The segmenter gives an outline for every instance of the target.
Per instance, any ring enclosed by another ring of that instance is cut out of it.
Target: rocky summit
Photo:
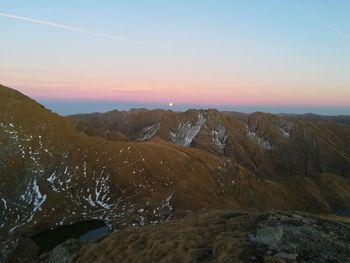
[[[137,109],[126,112],[116,111],[64,117],[57,115],[23,94],[4,86],[0,86],[0,262],[213,262],[347,262],[349,258],[349,222],[346,217],[350,208],[350,128],[347,116],[335,117],[257,113],[249,114],[211,110],[191,110],[183,112]],[[50,235],[57,232],[62,233],[60,237]],[[81,231],[83,222],[86,226],[86,232]],[[104,232],[100,228],[107,227],[110,231]],[[100,220],[98,228],[93,220]]]

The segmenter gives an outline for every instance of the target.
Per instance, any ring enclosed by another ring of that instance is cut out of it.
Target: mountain
[[[109,140],[114,140],[118,141],[120,137],[133,141],[146,141],[158,137],[165,141],[178,145],[204,150],[219,157],[226,157],[261,176],[277,176],[300,175],[306,176],[317,173],[334,173],[349,178],[350,174],[350,126],[328,121],[327,117],[323,122],[321,117],[313,119],[300,116],[276,115],[264,113],[242,114],[226,112],[220,112],[216,110],[190,110],[186,112],[176,112],[160,110],[147,111],[142,109],[125,112],[113,111],[101,114],[101,113],[78,115],[70,116],[76,123],[77,129],[89,135],[103,137]]]
[[[298,210],[316,213],[332,213],[348,209],[350,201],[349,157],[350,149],[350,126],[326,122],[319,122],[262,113],[248,115],[210,110],[190,110],[185,112],[134,110],[127,112],[114,111],[103,114],[79,115],[66,118],[57,115],[23,94],[4,86],[0,86],[0,253],[7,258],[22,258],[30,252],[35,257],[35,245],[30,237],[43,231],[60,226],[91,219],[101,218],[108,226],[114,229],[164,222],[188,210],[207,209],[235,209],[240,208],[263,211],[274,209],[287,210]]]
[[[350,116],[343,115],[333,116],[328,116],[318,115],[310,113],[306,114],[300,115],[295,115],[297,118],[306,120],[322,122],[328,122],[333,123],[350,125]]]

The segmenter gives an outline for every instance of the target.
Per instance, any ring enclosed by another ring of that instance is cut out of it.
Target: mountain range
[[[344,116],[335,117],[312,115],[291,115],[285,114],[221,112],[214,109],[202,110],[192,109],[184,112],[138,109],[77,115],[63,117],[47,109],[32,99],[11,88],[0,86],[0,252],[3,258],[34,258],[36,254],[31,236],[50,229],[90,219],[101,219],[112,229],[126,229],[148,225],[161,225],[190,211],[243,209],[259,213],[273,210],[302,212],[332,215],[344,215],[350,210],[350,117]]]

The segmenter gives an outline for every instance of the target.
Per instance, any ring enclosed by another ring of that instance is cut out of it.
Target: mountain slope
[[[308,154],[310,161],[306,163],[310,170],[305,176],[281,176],[275,171],[287,169],[267,165],[278,163],[281,150],[274,152],[276,148],[266,149],[267,144],[258,138],[269,138],[271,145],[285,145],[282,149],[294,154],[293,142],[286,145],[282,137],[263,137],[277,131],[273,125],[263,126],[278,117],[262,115],[267,119],[257,124],[253,116],[249,116],[249,122],[215,111],[190,111],[179,115],[170,111],[154,114],[148,111],[134,112],[131,122],[126,116],[120,127],[114,131],[127,137],[122,140],[111,141],[97,136],[93,137],[77,131],[74,123],[69,119],[58,116],[22,94],[4,86],[0,87],[0,252],[6,255],[17,247],[21,239],[56,226],[89,219],[100,218],[113,228],[167,221],[179,212],[190,209],[213,208],[217,209],[239,207],[263,210],[275,209],[308,211],[326,213],[345,208],[350,202],[350,185],[347,167],[343,166],[348,157],[346,129],[316,126],[310,131],[316,133],[320,129],[327,131],[327,136],[320,138],[319,148],[330,150],[334,156]],[[316,157],[326,169],[319,170],[312,168]],[[195,146],[185,148],[181,144]]]

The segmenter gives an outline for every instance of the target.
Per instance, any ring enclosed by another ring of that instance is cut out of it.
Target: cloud
[[[71,31],[73,31],[97,37],[127,42],[138,45],[142,45],[155,46],[154,44],[126,38],[116,36],[107,34],[95,33],[97,32],[90,31],[75,27],[57,23],[36,19],[33,18],[20,16],[7,13],[4,13],[0,12],[0,16],[15,19],[44,25],[63,29]]]

